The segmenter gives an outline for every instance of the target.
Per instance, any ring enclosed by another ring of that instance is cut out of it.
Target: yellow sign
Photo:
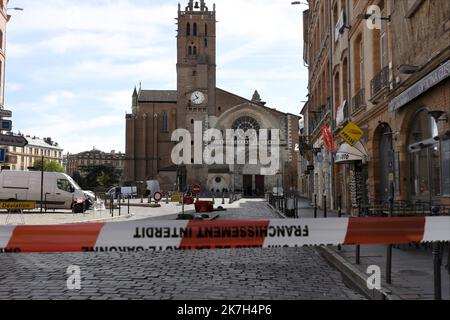
[[[171,200],[171,202],[173,202],[177,203],[181,201],[181,196],[179,195],[172,195]]]
[[[0,209],[7,210],[32,210],[36,208],[36,203],[34,202],[22,202],[18,201],[20,202],[0,202]]]
[[[359,126],[358,126],[354,123],[350,122],[342,131],[339,135],[339,136],[352,146],[359,142],[364,135],[364,133]]]

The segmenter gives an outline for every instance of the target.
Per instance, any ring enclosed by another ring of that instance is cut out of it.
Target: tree
[[[79,171],[75,171],[73,174],[72,178],[81,188],[85,189],[86,185],[85,184],[85,180],[82,175],[81,175]]]
[[[44,171],[47,172],[59,172],[63,173],[65,172],[64,168],[60,163],[56,161],[44,159]],[[42,167],[42,160],[38,159],[40,160],[36,160],[33,167],[32,166],[32,170],[36,171],[40,171]]]
[[[118,184],[120,181],[121,171],[116,169],[111,165],[91,165],[82,168],[85,177],[84,180],[84,187],[87,189],[95,189],[99,187],[108,188]]]

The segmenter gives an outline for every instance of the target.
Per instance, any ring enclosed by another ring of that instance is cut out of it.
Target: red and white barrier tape
[[[254,221],[157,221],[139,221],[49,226],[10,226],[0,227],[0,253],[24,252],[87,252],[91,251],[108,252],[124,252],[143,251],[207,249],[256,247],[260,248],[281,247],[295,247],[321,245],[398,244],[417,242],[450,241],[450,217],[406,217],[404,218],[363,218],[280,220]]]

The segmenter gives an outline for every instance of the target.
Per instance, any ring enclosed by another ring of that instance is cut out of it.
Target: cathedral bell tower
[[[178,114],[178,128],[185,128],[189,130],[193,130],[193,121],[200,121],[205,122],[209,116],[215,116],[216,94],[216,27],[215,4],[212,11],[207,7],[204,0],[198,1],[190,0],[184,11],[181,10],[181,6],[179,3],[178,16],[177,55],[177,82],[178,100],[177,104]]]

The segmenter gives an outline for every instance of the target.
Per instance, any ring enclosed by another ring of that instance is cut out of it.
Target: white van
[[[115,188],[111,188],[107,193],[111,198],[111,196],[115,199],[116,199],[120,196],[123,198],[132,198],[137,197],[137,187],[113,187]]]
[[[71,209],[76,213],[83,213],[89,200],[85,193],[71,177],[63,173],[55,173],[45,172],[43,183],[43,206],[49,209]],[[39,207],[41,200],[41,172],[35,171],[13,171],[5,170],[0,173],[0,201],[18,200],[21,201],[35,201]]]

